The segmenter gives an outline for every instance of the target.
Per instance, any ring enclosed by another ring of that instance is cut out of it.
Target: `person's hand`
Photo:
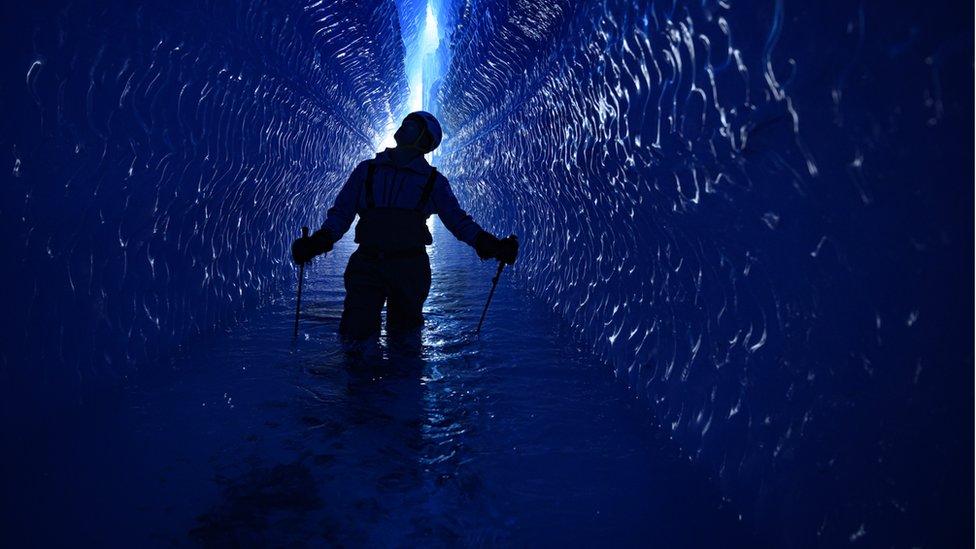
[[[317,256],[331,251],[333,247],[332,241],[327,232],[323,230],[320,230],[307,237],[302,237],[295,240],[292,245],[292,257],[296,264],[304,264]]]
[[[517,238],[515,235],[511,235],[499,241],[497,252],[495,256],[499,261],[512,266],[516,261],[519,249],[519,243]]]
[[[300,237],[293,242],[291,249],[293,261],[297,264],[303,264],[311,260],[316,255],[313,249],[313,245],[311,241],[311,237]]]
[[[484,260],[489,259],[497,259],[507,264],[514,264],[517,257],[519,244],[517,238],[513,235],[501,240],[487,232],[480,232],[476,238],[475,244],[475,248],[480,258]]]

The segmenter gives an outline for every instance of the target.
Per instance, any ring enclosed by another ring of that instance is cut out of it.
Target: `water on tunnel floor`
[[[349,546],[535,545],[676,547],[751,546],[750,529],[701,472],[676,452],[666,433],[651,423],[646,408],[573,338],[557,317],[508,273],[503,274],[480,339],[472,335],[494,270],[437,223],[431,255],[433,281],[419,355],[410,341],[386,341],[359,356],[344,353],[335,336],[343,296],[340,274],[354,245],[345,238],[333,253],[308,268],[300,339],[291,340],[294,300],[279,301],[213,340],[173,359],[166,375],[136,381],[117,402],[104,402],[63,420],[56,435],[41,433],[36,439],[53,445],[30,446],[17,482],[22,489],[16,533],[26,542],[99,546],[321,544]]]

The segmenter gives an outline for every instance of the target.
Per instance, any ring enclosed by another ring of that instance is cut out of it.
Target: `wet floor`
[[[343,241],[334,255],[316,261],[308,273],[300,341],[291,342],[292,300],[271,305],[233,329],[175,359],[166,374],[138,382],[120,399],[68,417],[53,431],[39,434],[24,448],[17,482],[8,491],[10,531],[27,542],[109,546],[202,545],[470,546],[515,545],[616,545],[650,547],[750,546],[749,529],[698,469],[677,454],[664,433],[653,425],[646,407],[611,377],[610,369],[579,347],[556,316],[504,274],[480,339],[472,336],[494,269],[437,224],[431,258],[434,276],[420,351],[408,342],[384,341],[364,358],[343,353],[334,334],[342,308],[341,272],[353,244]]]

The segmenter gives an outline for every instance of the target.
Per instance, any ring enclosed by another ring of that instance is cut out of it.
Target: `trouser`
[[[405,257],[401,256],[385,257],[369,253],[361,248],[352,253],[344,275],[346,294],[339,331],[342,335],[357,339],[364,339],[379,333],[381,325],[381,312],[383,305],[387,303],[387,330],[390,334],[419,329],[424,323],[422,308],[430,290],[431,278],[429,259],[425,251]]]

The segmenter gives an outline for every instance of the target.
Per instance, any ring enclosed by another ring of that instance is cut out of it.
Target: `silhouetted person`
[[[382,306],[387,303],[387,329],[390,334],[419,329],[423,324],[422,306],[428,295],[431,282],[430,264],[425,246],[432,244],[432,237],[426,225],[427,217],[436,213],[456,238],[472,246],[482,259],[497,259],[508,264],[514,264],[518,253],[518,242],[515,236],[499,239],[483,230],[460,206],[446,178],[429,165],[424,156],[440,144],[442,133],[439,122],[429,113],[418,111],[408,115],[394,135],[396,145],[359,164],[342,187],[321,228],[310,236],[297,239],[291,247],[295,263],[304,263],[321,254],[328,253],[348,229],[357,213],[360,217],[355,230],[355,241],[360,245],[350,258],[344,276],[346,295],[339,331],[342,335],[357,339],[364,339],[380,332]]]

